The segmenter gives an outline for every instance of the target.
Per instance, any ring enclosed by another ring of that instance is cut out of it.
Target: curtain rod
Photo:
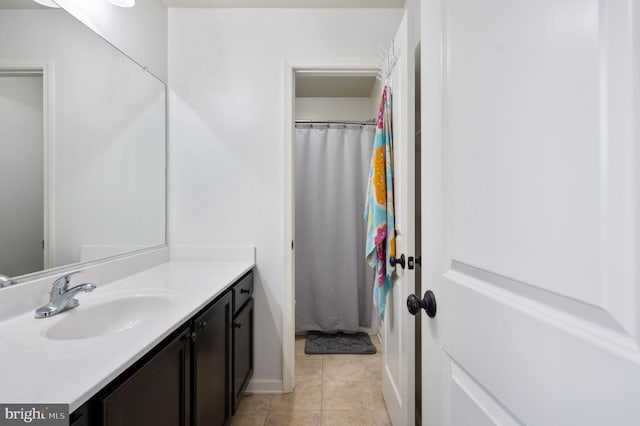
[[[350,121],[332,120],[328,121],[302,120],[296,120],[294,124],[342,124],[365,125],[372,125],[376,123],[375,120],[359,121]]]

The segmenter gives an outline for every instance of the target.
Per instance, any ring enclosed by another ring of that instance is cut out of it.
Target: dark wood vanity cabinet
[[[231,375],[232,365],[231,327],[232,323],[232,292],[227,292],[223,297],[194,320],[193,325],[195,336],[193,344],[193,373],[192,377],[193,401],[193,426],[207,426],[222,425],[228,422],[232,415]]]
[[[235,312],[233,320],[233,355],[234,359],[233,368],[233,405],[234,413],[253,373],[254,361],[253,311],[253,298],[249,297],[243,305],[234,310]],[[252,284],[252,278],[250,275],[249,278]],[[251,288],[250,296],[252,292],[252,285]]]
[[[250,271],[208,305],[71,415],[71,425],[104,426],[215,426],[228,424],[253,372],[253,275]]]
[[[191,331],[187,329],[166,343],[160,350],[129,376],[99,399],[99,409],[102,414],[100,424],[107,426],[142,425],[167,426],[189,426],[189,392],[191,356]]]

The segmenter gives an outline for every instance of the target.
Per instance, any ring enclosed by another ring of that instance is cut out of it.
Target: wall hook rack
[[[393,39],[388,50],[379,44],[377,55],[377,62],[379,70],[376,76],[377,79],[381,81],[386,85],[390,85],[390,80],[393,69],[395,67],[398,57],[395,47]]]

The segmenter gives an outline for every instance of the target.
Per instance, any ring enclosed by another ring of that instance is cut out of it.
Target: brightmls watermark
[[[69,426],[69,404],[0,404],[0,426],[32,425],[41,426]]]

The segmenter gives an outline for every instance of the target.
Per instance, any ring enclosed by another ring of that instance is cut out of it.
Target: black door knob
[[[389,261],[391,266],[394,267],[397,265],[400,265],[404,270],[405,266],[405,258],[404,254],[401,254],[400,258],[390,257]]]
[[[409,295],[407,299],[407,308],[409,312],[413,315],[419,314],[420,309],[424,309],[429,317],[433,318],[436,314],[436,299],[434,294],[431,290],[427,290],[424,295],[423,300],[420,299],[414,294]]]

